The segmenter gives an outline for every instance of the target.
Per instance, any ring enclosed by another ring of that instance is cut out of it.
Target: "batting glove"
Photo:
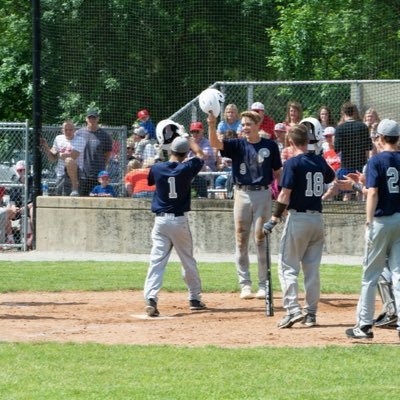
[[[265,235],[271,234],[273,229],[278,223],[277,221],[271,219],[263,225],[263,231]]]

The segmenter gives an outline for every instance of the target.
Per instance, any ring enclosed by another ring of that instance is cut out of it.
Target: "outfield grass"
[[[221,349],[216,347],[192,348],[165,346],[110,346],[90,344],[86,345],[70,344],[0,344],[0,399],[97,399],[272,399],[276,400],[297,399],[398,399],[398,378],[397,373],[400,351],[398,347],[366,345],[347,347],[306,348],[302,349],[286,348]]]
[[[16,263],[0,262],[0,292],[25,291],[49,291],[82,290],[96,291],[111,290],[142,290],[147,270],[148,264],[144,262],[90,262],[24,262]],[[321,270],[321,293],[339,293],[346,294],[359,292],[360,287],[361,267],[337,265],[322,265]],[[234,263],[198,263],[204,292],[234,292],[239,290]],[[185,291],[186,289],[180,274],[180,263],[172,262],[167,265],[164,282],[163,289],[169,291]],[[274,264],[272,268],[273,286],[274,290],[279,291],[280,287],[277,275],[277,268]],[[257,277],[256,266],[252,263],[251,270],[253,278]]]

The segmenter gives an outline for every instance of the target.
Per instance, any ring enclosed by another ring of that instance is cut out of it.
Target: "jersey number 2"
[[[393,167],[389,167],[387,170],[387,176],[388,178],[387,182],[388,188],[389,193],[399,193],[399,173],[397,169]]]
[[[311,197],[313,196],[318,197],[322,196],[323,192],[323,175],[321,172],[317,172],[314,174],[311,172],[307,172],[306,177],[307,185],[305,195],[307,197]]]
[[[176,177],[170,177],[168,178],[169,188],[169,192],[168,197],[171,198],[177,198],[178,196],[176,191],[175,178]]]

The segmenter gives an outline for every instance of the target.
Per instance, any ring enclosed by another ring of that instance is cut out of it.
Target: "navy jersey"
[[[400,152],[394,152],[384,151],[370,158],[367,164],[366,179],[366,188],[378,188],[378,201],[375,213],[375,217],[385,216],[389,216],[400,212],[400,189],[399,185],[400,167]]]
[[[168,161],[155,164],[151,168],[148,177],[148,185],[156,185],[156,189],[153,198],[151,210],[156,213],[162,212],[167,213],[182,213],[190,210],[191,192],[191,184],[192,180],[200,171],[204,164],[204,160],[195,157],[181,163]]]
[[[301,154],[291,158],[285,162],[281,179],[281,187],[292,190],[288,207],[286,208],[296,210],[303,213],[307,210],[317,211],[322,212],[322,206],[321,198],[324,192],[324,185],[333,181],[335,177],[335,172],[327,163],[324,158],[319,155],[309,153]]]
[[[232,175],[234,184],[251,185],[263,185],[268,186],[273,180],[273,170],[279,170],[282,166],[280,154],[278,146],[275,142],[269,139],[262,138],[258,143],[250,143],[245,139],[229,139],[223,141],[224,148],[221,152],[221,155],[232,159]]]

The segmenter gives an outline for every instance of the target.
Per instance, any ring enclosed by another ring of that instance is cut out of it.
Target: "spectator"
[[[258,132],[262,135],[267,135],[264,137],[274,140],[276,139],[274,133],[275,121],[268,116],[265,112],[265,107],[263,103],[259,102],[256,102],[251,105],[251,110],[256,112],[261,115],[262,119],[262,121],[260,125],[260,132]]]
[[[334,145],[334,149],[336,153],[341,155],[341,167],[337,172],[338,179],[343,179],[344,175],[357,171],[361,171],[368,158],[368,152],[372,149],[372,145],[367,126],[357,118],[359,118],[357,106],[349,101],[343,104],[341,111],[342,118],[344,122],[336,128]]]
[[[15,214],[15,220],[21,220],[24,216],[28,216],[28,230],[26,240],[27,247],[31,249],[33,240],[32,231],[32,200],[33,178],[29,174],[27,178],[26,167],[25,160],[19,160],[15,166],[15,170],[17,174],[14,182],[21,185],[17,187],[13,187],[9,189],[9,204]],[[27,183],[27,197],[25,200],[25,183]]]
[[[232,160],[229,158],[225,157],[221,157],[221,161],[219,165],[217,167],[218,171],[225,172],[231,172],[232,170]],[[226,187],[226,183],[228,179],[228,175],[218,175],[216,179],[215,180],[215,188],[218,189],[223,189]]]
[[[15,243],[12,227],[11,220],[15,218],[15,212],[11,206],[5,203],[4,199],[5,191],[6,191],[5,187],[0,187],[0,243],[11,244]]]
[[[147,109],[143,109],[137,112],[138,124],[140,127],[144,128],[146,136],[147,135],[148,135],[148,139],[152,140],[156,140],[156,132],[155,127],[150,117],[150,113]]]
[[[321,125],[322,129],[324,129],[327,127],[335,127],[335,123],[331,110],[328,106],[322,105],[324,106],[321,106],[318,112],[318,118],[317,118]]]
[[[194,142],[202,149],[203,155],[204,165],[202,169],[202,172],[216,171],[216,151],[212,148],[208,139],[204,137],[204,130],[202,122],[192,122],[190,125],[190,134],[193,138]],[[206,177],[202,176],[196,175],[192,183],[192,187],[196,193],[196,197],[201,198],[207,198],[208,195],[207,190],[209,181]],[[191,150],[188,154],[188,158],[194,157],[194,154]]]
[[[85,145],[85,141],[82,137],[75,134],[75,124],[70,120],[66,120],[62,126],[62,134],[55,137],[52,148],[51,149],[45,139],[41,137],[41,143],[46,154],[50,161],[54,162],[57,161],[56,170],[57,178],[58,182],[57,187],[61,187],[57,194],[70,194],[70,196],[79,196],[79,177],[83,168],[83,156]],[[62,185],[58,184],[64,181]],[[67,181],[64,180],[68,177]]]
[[[90,193],[90,196],[101,197],[116,197],[116,194],[113,188],[110,184],[110,176],[108,172],[106,171],[100,171],[98,175],[98,180],[99,184],[94,187]]]
[[[127,141],[126,155],[127,161],[128,162],[135,159],[136,157],[134,156],[135,148],[135,142],[133,138],[129,138]]]
[[[326,145],[322,147],[324,147],[323,156],[327,162],[335,172],[339,170],[341,165],[341,160],[339,155],[335,152],[334,147],[334,142],[335,128],[333,127],[326,127],[324,131],[323,136],[324,136]]]
[[[153,196],[155,189],[155,185],[148,185],[148,177],[150,168],[154,163],[154,159],[147,159],[143,164],[138,166],[138,168],[134,168],[126,174],[125,179],[125,185],[126,191],[128,196],[135,198],[148,198]],[[137,166],[136,163],[131,166]]]
[[[287,133],[290,127],[300,123],[300,122],[303,118],[303,112],[301,104],[297,102],[293,101],[289,101],[287,105],[287,110],[285,119],[284,123],[286,127]]]
[[[276,139],[276,143],[278,144],[279,151],[282,152],[282,151],[287,144],[286,137],[286,127],[283,123],[279,123],[275,125],[274,130],[275,135]]]
[[[238,132],[240,129],[240,122],[238,110],[237,106],[234,104],[229,104],[225,107],[224,114],[224,120],[219,122],[218,126],[217,127],[217,133],[220,134],[225,135],[227,131],[231,131]]]
[[[380,119],[377,112],[374,108],[370,108],[365,112],[364,116],[363,121],[367,126],[371,137],[373,137],[376,135],[378,124],[379,126]]]
[[[259,136],[260,125],[263,117],[258,113],[253,111],[246,111],[241,114],[241,126],[246,139],[239,139],[219,140],[216,133],[216,117],[210,112],[208,117],[210,142],[212,146],[220,151],[223,157],[228,157],[232,159],[232,175],[235,186],[234,205],[234,212],[236,247],[236,265],[241,291],[240,298],[245,299],[253,298],[249,265],[249,242],[251,227],[254,226],[254,237],[256,246],[258,263],[258,290],[255,296],[260,299],[265,298],[266,264],[266,243],[262,227],[271,214],[272,201],[269,186],[274,178],[279,179],[282,165],[277,144],[273,141]]]
[[[134,156],[139,159],[143,162],[147,159],[154,159],[157,153],[155,146],[156,140],[150,139],[144,128],[139,126],[133,126],[133,133],[132,138],[135,144],[135,152]]]
[[[99,125],[99,111],[93,107],[87,110],[86,119],[87,126],[78,130],[76,136],[84,139],[86,143],[84,151],[82,176],[80,180],[79,192],[81,196],[87,196],[92,188],[97,184],[99,171],[105,171],[111,155],[112,149],[112,140],[110,135],[103,129]]]

